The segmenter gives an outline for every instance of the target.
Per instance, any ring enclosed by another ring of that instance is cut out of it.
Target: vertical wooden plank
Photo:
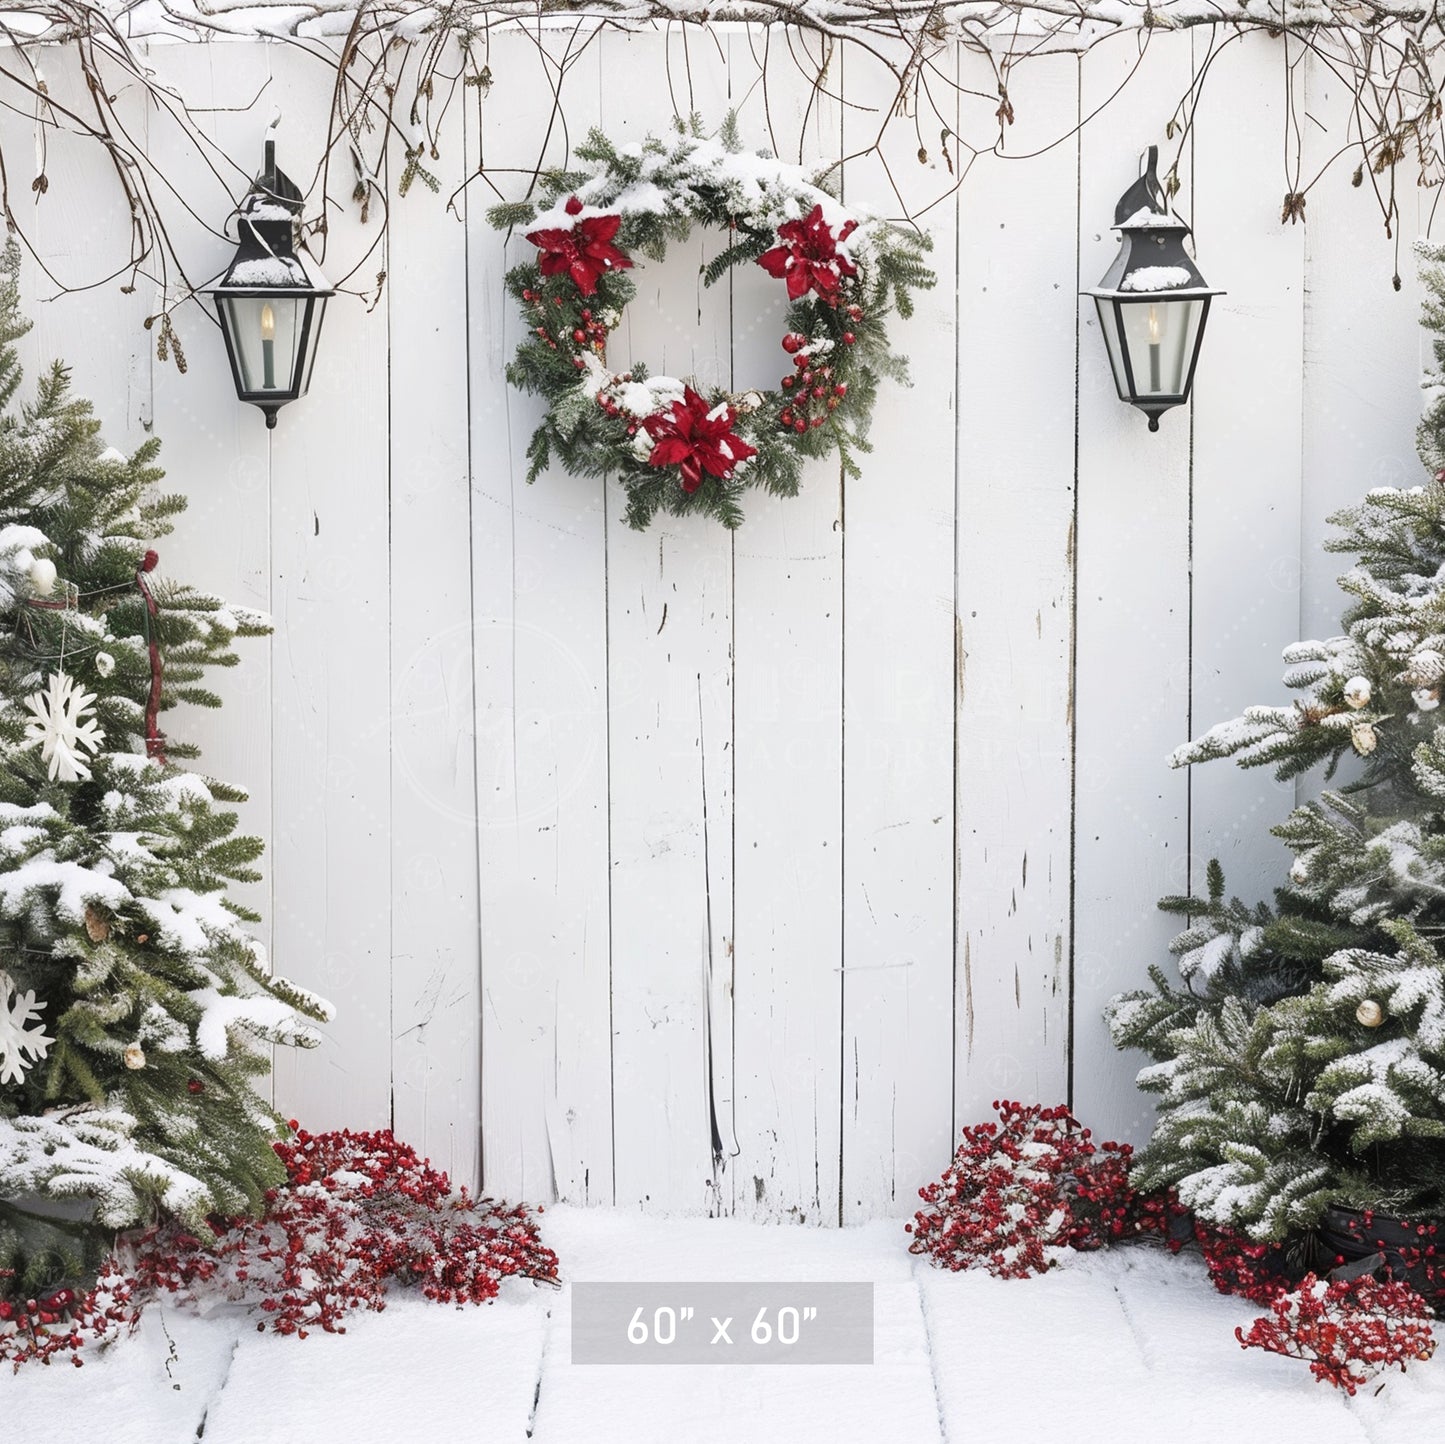
[[[1199,261],[1208,280],[1228,292],[1214,302],[1194,400],[1193,579],[1191,646],[1192,733],[1239,714],[1244,706],[1280,696],[1281,648],[1297,636],[1302,481],[1301,418],[1304,329],[1304,226],[1281,226],[1276,195],[1282,181],[1278,153],[1251,143],[1252,135],[1285,133],[1287,122],[1286,63],[1299,55],[1298,45],[1256,34],[1222,50],[1200,95],[1193,135],[1193,216]],[[1293,802],[1294,784],[1278,784],[1269,771],[1218,763],[1190,770],[1192,886],[1201,890],[1208,860],[1220,858],[1231,890],[1251,901],[1269,897],[1289,866],[1288,853],[1267,831],[1285,816]],[[1196,70],[1206,54],[1204,36],[1195,38]]]
[[[382,1127],[391,1123],[391,1025],[390,671],[388,490],[387,315],[384,305],[371,311],[354,295],[339,295],[329,302],[310,394],[281,412],[271,439],[273,598],[275,623],[273,689],[274,947],[287,974],[335,1001],[338,1010],[325,1047],[305,1053],[281,1050],[276,1065],[277,1104],[313,1129]],[[286,98],[284,125],[276,134],[278,162],[301,184],[308,184],[317,160],[331,94],[327,64],[295,47],[272,49],[273,90]],[[376,237],[376,223],[361,226],[344,173],[335,172],[325,270],[337,282],[360,261]],[[349,283],[366,289],[386,264],[384,245]],[[257,116],[251,150],[259,155],[268,116]],[[312,196],[307,212],[314,217],[321,198]]]
[[[710,519],[658,517],[645,535],[627,530],[618,488],[608,496],[609,734],[616,1202],[658,1210],[715,1211],[723,1207],[722,1174],[731,1147],[731,1018],[722,981],[731,974],[732,880],[732,536]],[[653,372],[726,385],[731,363],[728,289],[703,286],[700,271],[726,238],[697,231],[687,244],[672,244],[665,264],[649,263],[637,273],[638,295],[616,340],[614,365],[644,357]],[[722,116],[727,92],[727,52],[708,33],[671,28],[665,34],[603,35],[603,75],[690,75],[692,104],[704,117]],[[673,117],[672,87],[658,83],[624,93],[604,84],[601,115],[610,135],[624,142],[667,131]]]
[[[1078,65],[1075,57],[1055,56],[1022,65],[1008,83],[1016,119],[1006,130],[1004,153],[978,156],[962,190],[958,264],[958,857],[955,1128],[988,1116],[995,1098],[1060,1102],[1067,1094],[1068,966],[1070,944],[1074,463],[1078,141],[1045,147],[1074,128],[1078,105]],[[963,54],[966,89],[987,97],[989,68],[979,57]],[[968,100],[970,118],[993,103]],[[987,133],[980,116],[963,134]]]
[[[1439,192],[1415,192],[1408,162],[1397,176],[1401,211],[1397,239],[1387,236],[1370,177],[1357,189],[1349,184],[1350,171],[1362,158],[1351,148],[1309,193],[1305,227],[1305,311],[1303,453],[1300,561],[1300,638],[1336,635],[1345,599],[1335,583],[1349,559],[1322,551],[1322,542],[1335,532],[1325,519],[1337,509],[1358,502],[1371,487],[1416,485],[1425,481],[1413,443],[1421,409],[1419,382],[1425,339],[1419,325],[1421,294],[1410,244],[1433,209]],[[1310,178],[1353,138],[1350,86],[1311,54],[1300,67],[1304,96],[1296,96],[1296,110],[1312,118],[1298,127],[1306,142],[1301,172]],[[1301,794],[1318,791],[1318,780],[1302,778]],[[1397,293],[1391,283],[1397,264],[1402,285]]]
[[[154,414],[168,486],[186,494],[190,505],[161,549],[163,566],[173,574],[246,607],[271,611],[269,441],[261,412],[236,400],[225,350],[209,297],[178,307],[172,318],[187,364],[183,375],[173,359],[154,365]],[[190,200],[194,215],[178,208],[167,217],[170,234],[193,282],[202,285],[227,265],[235,246],[220,233],[249,170],[261,168],[260,129],[270,116],[245,109],[269,76],[269,51],[262,47],[228,47],[230,64],[218,65],[216,49],[202,45],[157,45],[148,57],[161,81],[191,101],[201,133],[199,138],[165,111],[151,111],[148,149],[152,161]],[[202,747],[199,768],[249,790],[249,799],[237,808],[242,829],[266,840],[261,882],[234,889],[235,898],[264,915],[257,933],[269,947],[274,840],[271,807],[271,642],[256,640],[239,643],[240,664],[207,680],[224,704],[218,713],[187,707],[176,710],[169,729]],[[278,970],[288,971],[293,960],[277,959]]]
[[[6,128],[16,139],[9,194],[22,231],[41,260],[28,255],[22,267],[22,290],[35,326],[26,349],[34,360],[29,378],[58,358],[70,367],[75,391],[92,400],[107,442],[128,453],[145,440],[151,430],[151,362],[153,339],[141,324],[155,301],[152,289],[143,276],[130,295],[123,290],[130,282],[130,213],[119,179],[104,148],[58,111],[43,111],[54,124],[36,125],[34,103],[16,99],[25,112]],[[94,105],[73,48],[46,46],[34,55],[44,83],[57,106],[88,121],[95,117]],[[116,67],[111,94],[134,144],[145,145],[148,109],[143,88]],[[47,189],[35,191],[29,187],[41,159],[36,135],[42,136]]]
[[[527,486],[525,448],[541,414],[537,400],[510,389],[503,372],[517,345],[522,319],[503,287],[504,271],[534,250],[520,234],[507,240],[484,221],[493,194],[477,180],[468,196],[468,239],[476,752],[481,896],[483,1180],[489,1192],[593,1204],[612,1200],[612,1123],[608,877],[607,598],[604,484],[553,471]],[[495,79],[481,104],[479,139],[468,155],[496,173],[510,200],[524,193],[524,178],[507,170],[565,163],[567,147],[597,121],[602,79],[588,29],[497,34],[486,60]],[[554,85],[569,124],[551,126]]]
[[[891,343],[908,357],[914,386],[905,392],[885,385],[872,425],[873,454],[861,458],[862,476],[844,483],[847,531],[844,547],[844,899],[841,1222],[896,1213],[947,1156],[952,1134],[955,647],[955,513],[957,325],[953,292],[957,239],[951,209],[939,207],[927,216],[943,285],[921,298],[913,320],[890,319]],[[894,125],[885,141],[888,172],[875,154],[848,163],[844,179],[846,200],[888,214],[939,195],[947,176],[937,152],[920,166],[917,138],[906,125]],[[845,154],[866,148],[896,100],[897,80],[874,57],[851,48],[842,60]],[[887,52],[902,69],[905,51],[891,46]]]
[[[1147,1131],[1150,1107],[1134,1087],[1132,1063],[1115,1052],[1101,1011],[1117,990],[1137,984],[1147,963],[1165,958],[1172,923],[1155,909],[1158,897],[1187,886],[1187,777],[1166,767],[1165,756],[1188,734],[1189,517],[1190,417],[1184,408],[1166,414],[1157,434],[1149,434],[1143,414],[1117,400],[1092,300],[1082,297],[1079,377],[1075,805],[1075,875],[1072,1099],[1076,1111],[1097,1133],[1137,1140]],[[1123,85],[1115,102],[1081,132],[1079,176],[1080,281],[1087,287],[1103,274],[1118,247],[1111,225],[1117,199],[1138,174],[1138,155],[1150,142],[1164,143],[1164,128],[1192,77],[1189,37],[1154,34],[1146,61],[1128,78],[1138,58],[1136,35],[1098,47],[1082,60],[1080,106],[1086,116]],[[1187,165],[1177,203],[1186,216],[1192,210]]]
[[[744,1217],[826,1224],[837,1220],[841,1100],[839,1075],[842,821],[841,815],[842,529],[840,478],[837,463],[809,465],[799,497],[749,499],[748,519],[736,538],[734,611],[736,792],[734,988],[737,1157],[732,1207]],[[792,64],[769,64],[765,81],[758,81],[762,42],[734,33],[730,45],[730,96],[747,98],[739,117],[747,145],[770,145],[768,121],[781,154],[806,165],[830,164],[841,155],[841,111],[835,98],[811,92],[805,76]],[[755,266],[732,272],[734,390],[775,388],[788,365],[780,344],[787,322],[783,287]],[[795,33],[789,43],[817,56],[819,38]],[[786,44],[780,31],[766,37],[779,53]]]
[[[443,112],[444,90],[439,84],[431,111],[439,156],[422,160],[440,184],[436,195],[420,180],[392,204],[386,320],[390,339],[390,494],[392,735],[391,740],[392,1047],[394,1127],[402,1136],[468,1187],[478,1183],[480,1119],[480,988],[475,780],[468,417],[467,233],[464,195],[450,211],[446,203],[467,177],[464,141],[465,92],[458,92]],[[394,176],[405,163],[401,144],[393,140],[390,162]],[[443,59],[443,70],[457,69],[462,57],[455,49]]]

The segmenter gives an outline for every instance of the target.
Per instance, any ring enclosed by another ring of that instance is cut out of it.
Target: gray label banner
[[[571,1343],[573,1364],[872,1364],[874,1344],[874,1288],[873,1283],[774,1281],[770,1282],[654,1283],[576,1282],[571,1285],[572,1320]]]

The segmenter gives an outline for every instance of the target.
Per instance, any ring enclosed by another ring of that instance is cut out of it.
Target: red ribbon
[[[162,688],[162,665],[158,641],[147,626],[148,647],[151,669],[151,683],[145,712],[147,756],[156,760],[163,766],[167,765],[164,734],[158,729],[158,717]],[[158,618],[159,608],[146,580],[146,574],[154,569],[158,562],[158,554],[153,550],[148,550],[135,574],[136,584],[146,606],[149,618]]]

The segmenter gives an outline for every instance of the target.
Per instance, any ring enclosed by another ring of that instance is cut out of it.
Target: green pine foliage
[[[1327,548],[1355,559],[1340,581],[1349,598],[1341,636],[1287,647],[1285,684],[1297,694],[1290,704],[1254,706],[1176,752],[1176,766],[1231,756],[1241,766],[1271,766],[1282,780],[1319,768],[1332,780],[1348,758],[1352,780],[1299,807],[1274,832],[1295,855],[1271,906],[1228,900],[1218,863],[1210,865],[1207,898],[1166,898],[1161,905],[1188,923],[1173,945],[1183,986],[1151,968],[1151,987],[1115,998],[1106,1012],[1116,1044],[1151,1056],[1138,1084],[1159,1097],[1159,1119],[1138,1163],[1145,1186],[1172,1186],[1204,1219],[1272,1242],[1306,1234],[1331,1203],[1413,1216],[1445,1216],[1445,774],[1445,399],[1445,249],[1419,247],[1436,365],[1417,442],[1430,479],[1406,489],[1381,488],[1330,519],[1338,529]]]
[[[230,885],[255,880],[263,844],[236,831],[242,790],[173,765],[198,753],[176,737],[165,739],[166,764],[147,756],[145,709],[152,682],[151,641],[163,657],[162,717],[179,704],[220,705],[205,681],[212,668],[235,666],[234,639],[267,634],[267,620],[154,571],[148,577],[160,612],[151,618],[137,584],[137,570],[186,502],[162,490],[154,439],[128,458],[104,446],[89,403],[73,394],[63,365],[50,366],[24,403],[15,341],[28,329],[17,304],[18,248],[10,243],[0,268],[0,915],[0,1293],[26,1295],[92,1269],[116,1231],[168,1217],[199,1227],[208,1215],[254,1213],[285,1174],[271,1147],[284,1128],[257,1090],[273,1042],[313,1043],[330,1006],[271,973],[264,951],[243,924],[257,920],[226,894]],[[60,673],[83,690],[76,721],[91,720],[102,733],[71,780],[46,760],[28,701]],[[42,572],[48,560],[59,576],[47,593]]]
[[[549,411],[527,447],[529,482],[555,464],[576,475],[616,478],[626,489],[628,525],[644,530],[659,512],[710,515],[732,529],[743,521],[742,497],[750,487],[783,497],[797,495],[805,461],[836,457],[845,476],[859,475],[857,455],[869,451],[868,424],[882,380],[907,384],[907,362],[888,345],[887,318],[913,314],[913,293],[936,283],[924,257],[932,246],[927,234],[867,218],[850,244],[859,275],[844,284],[844,300],[836,307],[809,293],[788,306],[787,329],[817,348],[837,398],[816,424],[797,431],[789,421],[800,393],[781,390],[737,394],[681,377],[713,405],[726,403],[735,414],[734,433],[758,452],[727,478],[710,476],[692,493],[681,487],[676,467],[650,465],[636,445],[640,412],[626,407],[612,415],[597,403],[613,376],[605,367],[605,334],[615,330],[636,294],[635,271],[617,268],[600,275],[593,295],[583,295],[566,273],[545,278],[535,257],[509,270],[505,283],[527,326],[507,372],[510,383],[545,400]],[[697,115],[677,126],[677,135],[621,146],[595,129],[574,150],[576,169],[542,172],[537,200],[497,205],[487,215],[492,226],[509,232],[572,225],[557,210],[570,196],[578,196],[590,210],[622,215],[616,245],[638,262],[661,259],[699,225],[729,238],[701,272],[704,285],[719,284],[735,266],[750,265],[779,242],[777,225],[803,217],[817,200],[835,201],[826,174],[802,183],[777,161],[746,152],[731,113],[714,139],[707,138]],[[625,379],[639,387],[659,383],[639,357],[629,362]]]

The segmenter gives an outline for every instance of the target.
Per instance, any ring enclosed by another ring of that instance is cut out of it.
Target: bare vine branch
[[[441,128],[452,107],[471,97],[482,108],[491,84],[491,39],[500,29],[524,34],[537,45],[553,100],[528,189],[556,136],[570,144],[562,97],[567,74],[602,32],[660,25],[681,28],[685,75],[667,76],[675,108],[692,109],[691,43],[720,22],[747,23],[769,129],[767,67],[786,64],[802,74],[813,96],[849,106],[834,82],[842,47],[865,54],[890,74],[894,101],[877,112],[857,155],[884,156],[884,137],[902,127],[922,161],[936,145],[948,168],[947,190],[914,205],[913,221],[961,187],[980,153],[1026,158],[1009,147],[1020,66],[1041,55],[1082,54],[1103,41],[1134,31],[1141,65],[1153,36],[1209,26],[1211,45],[1169,127],[1183,148],[1213,62],[1239,35],[1260,31],[1282,38],[1288,119],[1283,140],[1283,219],[1303,220],[1307,196],[1333,164],[1353,157],[1353,183],[1372,187],[1387,233],[1399,237],[1399,185],[1439,186],[1445,178],[1441,99],[1445,22],[1432,0],[586,0],[307,0],[283,5],[210,0],[45,0],[20,5],[0,0],[0,106],[32,122],[36,138],[31,191],[45,193],[52,139],[61,132],[94,143],[106,157],[127,210],[130,250],[120,269],[78,285],[61,283],[25,230],[13,194],[30,162],[0,147],[0,213],[59,291],[146,280],[161,299],[146,325],[171,338],[171,313],[211,278],[189,276],[167,221],[177,208],[215,234],[214,206],[191,196],[155,161],[137,117],[148,112],[181,129],[203,161],[207,180],[238,204],[250,181],[247,171],[206,137],[205,110],[163,83],[146,60],[144,41],[163,37],[265,36],[293,47],[326,68],[332,93],[327,141],[308,188],[312,248],[324,255],[330,218],[338,205],[352,204],[376,229],[372,243],[339,284],[360,276],[373,307],[384,283],[386,226],[394,203],[417,185],[436,191]],[[1304,173],[1302,90],[1295,73],[1307,54],[1348,89],[1350,134],[1312,175]],[[63,47],[80,70],[83,97],[52,95],[41,61],[53,47]],[[518,188],[481,155],[449,205],[474,182],[514,200]],[[959,106],[990,106],[988,134],[957,135]],[[992,90],[967,84],[955,63],[959,52],[979,57]]]

